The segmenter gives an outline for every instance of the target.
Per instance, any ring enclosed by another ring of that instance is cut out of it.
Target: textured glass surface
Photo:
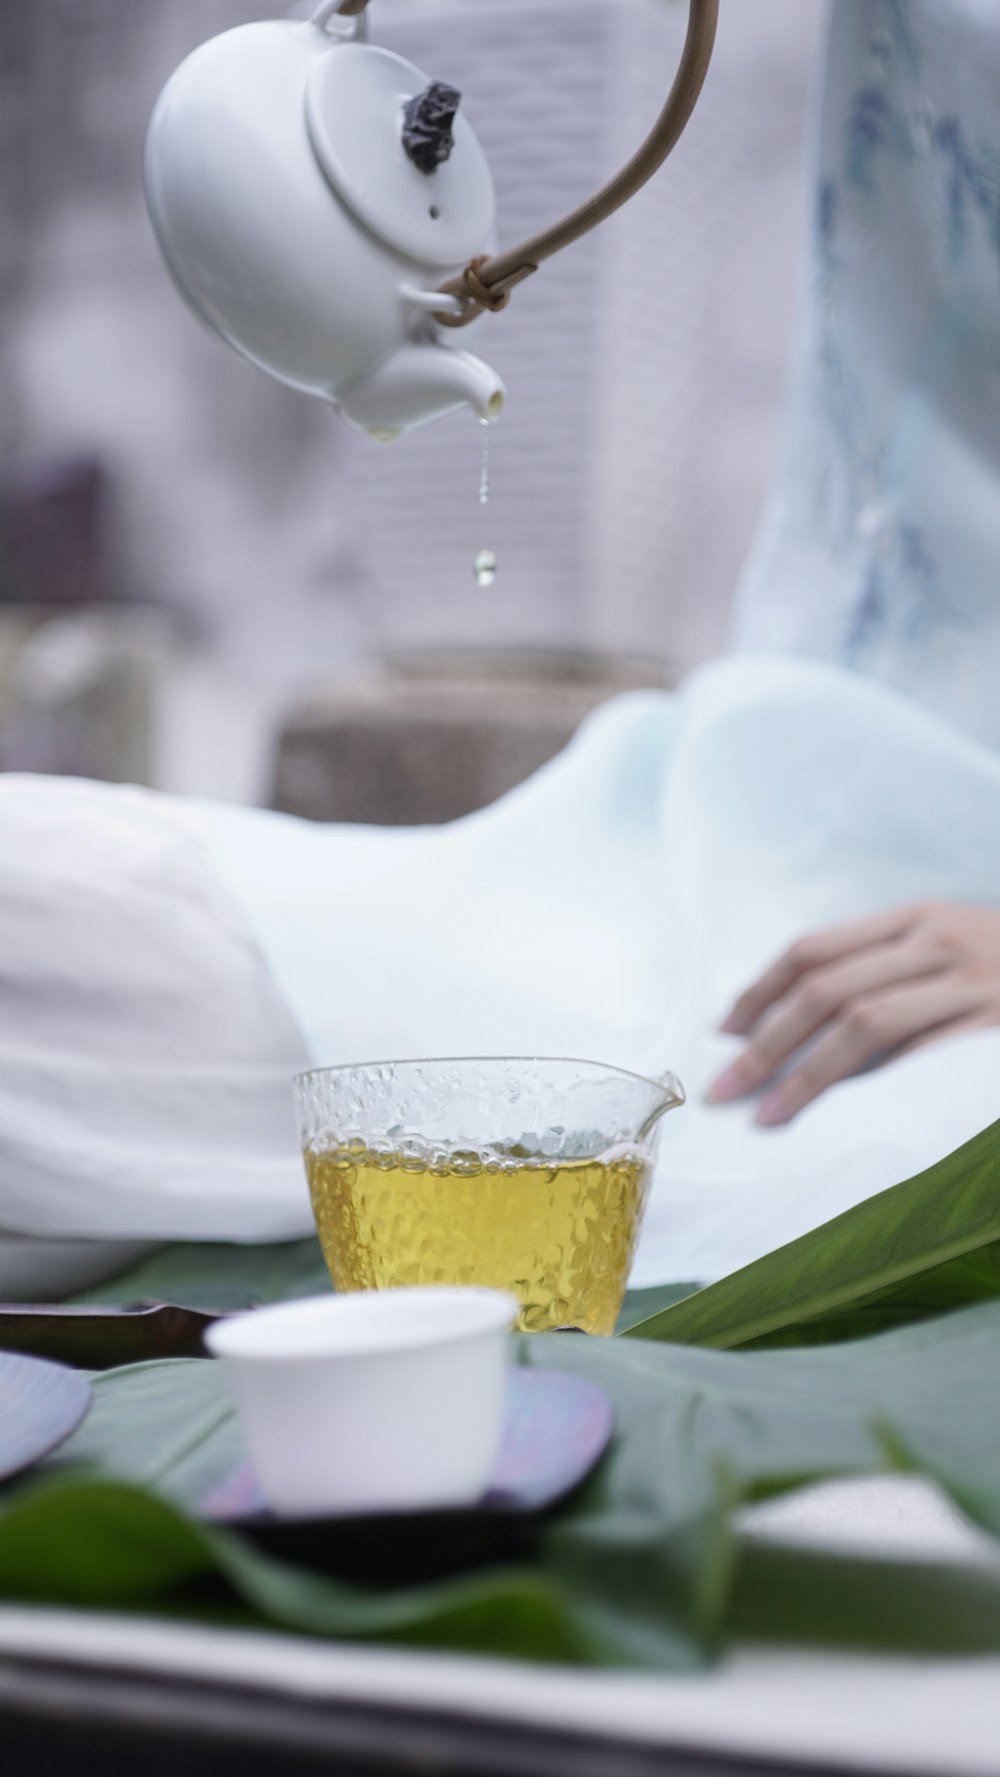
[[[443,1283],[478,1283],[509,1289],[521,1302],[520,1327],[530,1331],[574,1324],[594,1333],[611,1333],[623,1299],[650,1183],[662,1113],[683,1099],[675,1080],[661,1084],[591,1062],[510,1059],[407,1062],[326,1070],[306,1075],[296,1084],[302,1139],[318,1233],[337,1290]]]

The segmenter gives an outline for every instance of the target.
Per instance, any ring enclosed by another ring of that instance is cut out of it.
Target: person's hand
[[[717,1078],[706,1094],[710,1103],[728,1102],[758,1091],[781,1069],[789,1069],[762,1101],[755,1120],[765,1126],[785,1124],[833,1083],[876,1063],[943,1037],[1000,1024],[1000,909],[952,903],[923,903],[811,935],[798,941],[742,995],[722,1025],[722,1031],[751,1038],[743,1054]],[[796,1063],[794,1058],[805,1043],[812,1046]]]

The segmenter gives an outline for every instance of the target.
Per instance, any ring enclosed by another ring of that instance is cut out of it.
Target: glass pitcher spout
[[[636,1139],[642,1142],[656,1125],[670,1110],[682,1107],[686,1101],[686,1095],[682,1084],[672,1072],[666,1071],[661,1074],[653,1077],[653,1083],[661,1089],[662,1099],[645,1118],[638,1131]]]

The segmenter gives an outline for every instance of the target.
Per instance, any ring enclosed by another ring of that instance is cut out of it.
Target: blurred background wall
[[[173,292],[151,237],[139,185],[142,133],[157,90],[185,53],[212,33],[282,8],[243,0],[2,0],[0,33],[0,766],[134,777],[186,792],[251,799],[271,793],[275,731],[303,688],[320,679],[357,677],[396,652],[579,650],[650,657],[669,676],[716,652],[769,470],[805,233],[804,128],[823,24],[821,0],[722,0],[718,51],[696,119],[662,174],[615,222],[562,256],[517,292],[506,315],[480,321],[473,344],[508,380],[508,413],[492,434],[492,504],[478,507],[480,428],[460,414],[387,450],[347,431],[326,408],[270,383],[202,331]],[[498,177],[501,240],[510,241],[579,200],[631,152],[663,101],[682,39],[687,6],[673,0],[372,0],[372,35],[458,85]],[[486,543],[499,553],[499,577],[487,595],[474,588],[471,558]],[[38,625],[37,607],[70,614],[60,625]],[[111,675],[117,701],[94,692]]]

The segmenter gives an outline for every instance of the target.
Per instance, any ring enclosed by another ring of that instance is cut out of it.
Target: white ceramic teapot
[[[677,142],[693,110],[710,62],[719,0],[690,0],[686,42],[672,91],[650,136],[619,174],[569,216],[501,255],[494,254],[495,193],[489,168],[473,131],[456,112],[461,95],[398,56],[367,44],[359,18],[369,0],[322,0],[309,22],[278,20],[240,26],[202,44],[172,75],[155,106],[145,146],[145,188],[152,222],[177,286],[197,315],[245,357],[293,387],[329,400],[350,421],[383,441],[464,405],[485,422],[498,418],[504,403],[503,383],[482,361],[444,342],[440,329],[462,327],[484,311],[504,308],[511,290],[550,257],[611,215],[655,172]]]
[[[287,384],[332,401],[343,416],[382,441],[464,405],[486,422],[498,418],[504,402],[504,384],[481,360],[442,341],[432,316],[462,306],[437,290],[443,279],[494,245],[495,193],[489,166],[471,127],[461,116],[448,117],[459,97],[398,56],[364,42],[358,24],[335,17],[338,0],[327,1],[308,22],[280,20],[243,25],[203,43],[172,75],[155,106],[147,136],[144,173],[147,202],[156,233],[174,280],[193,311],[240,353]]]

